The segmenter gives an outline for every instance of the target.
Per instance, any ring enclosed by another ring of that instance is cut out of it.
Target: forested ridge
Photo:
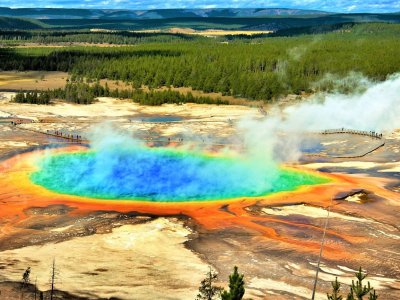
[[[110,44],[127,44],[150,43],[157,43],[155,42],[166,43],[190,40],[202,40],[206,39],[205,37],[185,34],[162,32],[143,32],[121,31],[98,31],[98,32],[86,30],[14,30],[0,30],[0,43],[13,44],[18,44],[22,42],[30,42],[46,44],[59,43],[86,43],[101,44],[105,43]]]
[[[0,49],[0,70],[41,70],[70,72],[74,80],[79,78],[100,79],[105,78],[124,81],[137,88],[145,85],[154,88],[164,86],[187,87],[208,92],[220,92],[224,94],[268,101],[276,99],[280,96],[294,93],[311,92],[316,82],[326,78],[327,74],[333,74],[340,78],[346,76],[351,72],[359,73],[373,80],[384,80],[387,76],[400,70],[400,52],[399,25],[379,24],[371,24],[369,28],[364,26],[362,30],[344,30],[327,34],[290,37],[256,38],[252,42],[237,40],[228,44],[213,39],[187,40],[178,42],[146,43],[133,46],[109,47],[82,47],[4,48]],[[383,26],[387,33],[379,36],[379,26]]]
[[[42,91],[24,92],[20,92],[16,94],[13,100],[18,103],[38,104],[42,104],[46,105],[51,104],[51,99],[58,99],[77,104],[90,104],[94,102],[96,97],[110,97],[126,99],[132,99],[133,101],[142,105],[149,105],[154,106],[161,105],[166,103],[171,104],[178,104],[187,103],[227,105],[230,103],[219,98],[214,99],[208,96],[194,96],[191,92],[184,94],[170,89],[166,90],[152,90],[145,92],[141,89],[115,89],[111,90],[108,86],[102,86],[97,82],[92,84],[81,82],[72,82],[66,84],[65,88],[61,88]]]

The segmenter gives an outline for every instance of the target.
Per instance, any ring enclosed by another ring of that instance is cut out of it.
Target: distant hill
[[[189,28],[197,30],[215,29],[230,30],[260,30],[275,31],[294,28],[315,26],[340,24],[347,23],[364,23],[373,22],[400,23],[400,14],[363,14],[345,15],[341,15],[311,16],[313,17],[299,16],[281,16],[237,18],[218,17],[198,18],[193,18],[189,17],[185,18],[147,19],[127,19],[123,20],[109,19],[58,19],[40,20],[48,26],[55,29],[90,29],[94,28],[118,30],[119,29],[131,30],[154,29],[185,28]]]
[[[227,17],[231,18],[238,17],[254,17],[277,16],[310,15],[324,15],[328,14],[327,12],[312,10],[291,9],[277,8],[222,8],[200,9],[164,9],[142,10],[128,10],[106,9],[73,9],[51,8],[16,8],[0,7],[0,16],[32,18],[37,19],[154,19],[177,18],[197,18],[220,17]]]
[[[0,15],[0,29],[43,29],[48,27],[48,25],[38,20],[32,19],[17,18],[5,17],[1,17]]]
[[[40,29],[68,30],[91,29],[130,30],[159,29],[164,30],[172,28],[190,28],[196,30],[216,29],[227,30],[261,30],[279,32],[277,35],[293,35],[328,32],[339,28],[341,24],[376,23],[400,23],[400,13],[389,13],[385,14],[373,13],[339,14],[335,14],[316,11],[285,9],[176,9],[136,11],[132,10],[70,9],[35,9],[29,8],[13,9],[0,7],[0,29],[11,30]]]

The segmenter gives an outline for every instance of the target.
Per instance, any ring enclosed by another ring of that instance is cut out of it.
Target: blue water
[[[172,122],[178,122],[183,120],[183,118],[178,116],[154,116],[150,117],[144,117],[132,119],[135,121],[147,122],[154,123],[162,123],[167,122],[165,123]]]
[[[194,153],[180,152],[163,149],[149,149],[144,149],[75,153],[69,153],[50,156],[39,163],[39,170],[31,175],[31,180],[36,183],[56,192],[96,198],[119,199],[136,199],[150,201],[172,202],[187,201],[199,201],[250,196],[260,196],[271,192],[296,189],[299,185],[322,183],[324,179],[301,172],[276,169],[259,164],[255,165],[240,158],[231,158],[211,157]]]

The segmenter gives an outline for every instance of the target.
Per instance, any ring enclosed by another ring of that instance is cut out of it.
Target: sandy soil
[[[21,104],[17,104],[7,101],[0,101],[0,111],[4,114],[12,115],[24,118],[32,119],[36,121],[40,118],[55,117],[93,117],[91,118],[109,116],[107,117],[131,116],[136,114],[139,106],[129,101],[103,97],[98,99],[97,103],[90,105],[81,105],[55,101],[55,104],[45,106],[41,105]]]
[[[261,289],[265,290],[274,291],[287,292],[291,294],[293,298],[291,299],[306,299],[312,294],[312,290],[299,286],[295,286],[287,284],[285,282],[262,278],[254,278],[249,282],[249,287],[256,289]],[[315,299],[321,300],[326,299],[326,295],[322,293],[318,292],[316,295]],[[273,296],[270,296],[265,298],[267,299]]]
[[[118,297],[122,299],[132,299],[132,294],[137,299],[193,299],[197,291],[197,285],[208,270],[208,265],[192,252],[185,248],[184,244],[191,232],[177,221],[160,218],[154,221],[138,225],[124,225],[108,233],[75,238],[59,243],[50,243],[40,246],[31,246],[18,249],[0,252],[0,258],[2,266],[2,280],[20,280],[21,275],[28,265],[32,268],[31,276],[37,279],[39,289],[46,290],[48,286],[51,258],[55,257],[57,272],[57,289],[67,290],[73,294],[90,297]]]
[[[136,32],[150,32],[154,33],[161,32],[167,32],[174,33],[189,34],[207,36],[211,37],[215,36],[234,35],[245,35],[266,34],[273,33],[273,31],[263,30],[225,30],[215,29],[199,30],[195,30],[191,28],[183,28],[175,27],[167,30],[143,30],[133,31]]]
[[[93,123],[105,122],[105,117],[109,121],[118,123],[120,127],[133,133],[138,132],[156,132],[158,136],[171,136],[180,135],[190,139],[197,137],[198,141],[206,143],[207,135],[211,133],[222,136],[231,136],[234,130],[231,123],[248,114],[259,114],[256,108],[235,105],[223,106],[192,104],[175,105],[169,104],[155,107],[141,106],[129,100],[124,100],[106,97],[100,97],[96,103],[89,105],[81,105],[59,102],[48,106],[25,104],[16,104],[6,100],[0,101],[0,114],[5,117],[12,116],[29,120],[33,123],[20,124],[20,128],[29,129],[44,132],[58,130],[71,133],[82,132],[89,130]],[[149,122],[143,121],[143,117],[152,116],[164,116],[166,115],[181,117],[185,121],[172,123],[164,122]],[[13,93],[0,93],[5,100],[11,98]]]
[[[68,74],[63,72],[57,72],[35,71],[20,72],[10,71],[4,71],[0,73],[0,90],[40,90],[44,89],[44,90],[57,88],[61,88],[65,86]]]
[[[400,172],[400,162],[393,162],[383,163],[363,161],[344,161],[342,162],[317,163],[307,164],[307,167],[315,169],[328,168],[343,168],[354,169],[367,170],[376,168],[378,172],[390,172],[394,173],[396,172]]]
[[[175,33],[181,33],[199,35],[211,37],[215,36],[236,35],[248,35],[265,34],[269,34],[273,32],[274,31],[264,31],[260,30],[256,31],[254,30],[250,31],[242,30],[226,30],[210,29],[199,31],[194,30],[190,29],[180,28],[171,28],[168,32]]]
[[[302,204],[300,205],[295,205],[279,207],[267,208],[263,208],[262,211],[267,214],[270,215],[286,216],[293,215],[298,215],[305,216],[313,218],[326,218],[328,211],[322,208],[309,206]],[[373,221],[363,218],[354,217],[343,214],[332,212],[330,212],[330,218],[337,218],[357,222],[364,222],[368,223]]]
[[[347,168],[353,168],[362,169],[364,170],[374,168],[380,165],[380,164],[374,162],[354,161],[341,161],[343,162],[338,162],[318,163],[313,163],[307,164],[307,167],[315,169],[326,168],[326,167]]]

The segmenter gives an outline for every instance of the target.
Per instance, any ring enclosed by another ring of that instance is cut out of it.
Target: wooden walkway
[[[357,130],[342,128],[340,129],[331,129],[320,132],[322,134],[351,134],[367,136],[374,138],[382,139],[383,138],[383,134],[375,132],[376,131],[365,131]]]
[[[373,149],[368,149],[364,152],[358,154],[352,155],[324,155],[319,153],[311,154],[306,154],[304,155],[311,156],[333,158],[358,158],[363,157],[379,149],[384,146],[386,142],[382,134],[377,133],[372,131],[364,131],[341,128],[342,129],[333,129],[321,131],[317,134],[351,134],[367,136],[376,139],[380,140],[380,143],[372,148]],[[70,134],[59,131],[45,131],[47,132],[26,128],[22,128],[18,126],[18,129],[37,133],[46,135],[52,137],[62,139],[71,143],[76,144],[88,144],[91,142],[87,139],[86,139],[79,135]],[[176,139],[166,138],[153,138],[150,137],[139,139],[147,143],[164,143],[165,145],[174,144],[183,144],[184,140],[181,138]],[[233,143],[208,143],[203,141],[203,145],[212,146],[227,146],[238,145]]]

